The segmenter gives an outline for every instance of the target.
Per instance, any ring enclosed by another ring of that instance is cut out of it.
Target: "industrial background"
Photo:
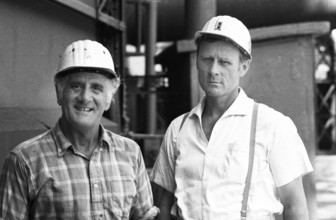
[[[110,110],[106,112],[102,121],[105,127],[113,131],[132,138],[138,142],[142,149],[147,168],[151,170],[165,130],[173,118],[187,111],[196,104],[203,94],[197,83],[197,72],[195,68],[195,47],[192,39],[195,31],[200,29],[212,16],[226,14],[237,17],[244,22],[251,31],[253,43],[252,53],[253,60],[249,74],[243,80],[243,87],[253,98],[279,110],[293,119],[304,142],[311,160],[315,167],[315,172],[305,177],[304,182],[309,208],[311,220],[326,220],[336,219],[336,173],[335,169],[336,141],[336,106],[335,55],[336,0],[249,0],[60,0],[0,0],[0,169],[7,153],[20,142],[41,133],[54,126],[61,113],[57,105],[53,79],[56,70],[59,55],[66,46],[76,40],[90,39],[99,41],[109,49],[113,57],[117,71],[121,75],[122,85]]]

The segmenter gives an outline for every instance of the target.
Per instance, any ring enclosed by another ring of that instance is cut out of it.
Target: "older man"
[[[57,101],[62,110],[62,115],[55,127],[45,133],[24,142],[13,149],[6,158],[1,175],[0,184],[0,219],[76,219],[80,220],[91,219],[152,219],[157,210],[153,207],[152,193],[141,152],[137,144],[133,141],[106,130],[100,123],[103,113],[110,108],[111,101],[120,84],[120,79],[114,68],[114,64],[109,51],[98,42],[87,40],[75,42],[69,45],[60,58],[59,69],[54,78],[57,96]]]

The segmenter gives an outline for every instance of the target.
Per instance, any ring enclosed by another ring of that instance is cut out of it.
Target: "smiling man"
[[[0,178],[0,219],[76,219],[80,220],[93,219],[153,219],[158,210],[153,205],[152,192],[142,156],[139,146],[133,141],[106,130],[100,123],[103,113],[110,108],[111,103],[120,83],[120,79],[114,68],[114,64],[109,51],[98,42],[87,40],[74,42],[67,47],[60,58],[59,67],[54,79],[58,103],[62,110],[62,115],[54,128],[15,147],[6,158]]]

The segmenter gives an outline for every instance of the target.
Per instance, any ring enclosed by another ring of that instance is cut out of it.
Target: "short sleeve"
[[[283,116],[279,118],[275,121],[277,122],[272,133],[270,142],[268,159],[270,167],[276,186],[279,187],[284,185],[299,177],[304,175],[312,171],[313,169],[308,156],[307,152],[303,143],[297,131],[296,127],[290,118],[282,115]]]
[[[155,163],[152,170],[150,177],[152,181],[169,191],[173,193],[176,188],[176,184],[174,176],[175,170],[175,159],[176,135],[174,129],[175,119],[170,125],[167,130],[161,145],[160,150]]]

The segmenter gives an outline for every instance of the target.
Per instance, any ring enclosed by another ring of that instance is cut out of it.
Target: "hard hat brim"
[[[86,72],[100,74],[110,79],[117,78],[119,77],[117,73],[109,69],[105,68],[87,67],[81,67],[75,66],[77,67],[71,67],[63,70],[56,73],[55,78],[61,78],[67,75],[73,74],[75,73]]]
[[[196,45],[198,45],[199,40],[201,37],[206,35],[215,36],[231,43],[241,50],[243,53],[251,59],[252,59],[252,55],[245,49],[241,46],[234,40],[227,36],[225,36],[221,34],[214,33],[214,32],[199,31],[197,32],[196,32],[194,40]]]

